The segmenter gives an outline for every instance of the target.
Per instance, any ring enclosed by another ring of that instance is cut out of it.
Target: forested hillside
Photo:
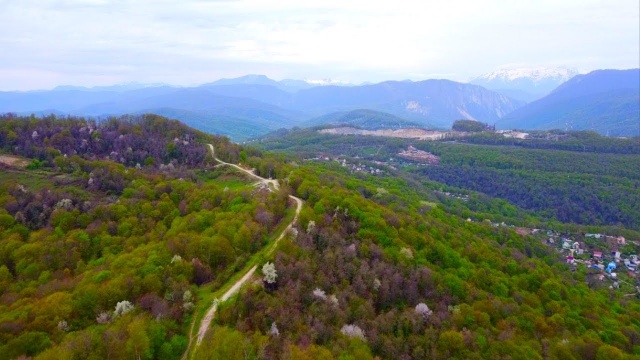
[[[181,359],[187,351],[195,359],[410,359],[489,358],[611,359],[640,357],[640,306],[631,280],[611,290],[608,281],[592,280],[600,272],[582,267],[572,272],[559,253],[532,236],[520,236],[511,227],[495,227],[483,221],[468,221],[462,214],[475,213],[471,204],[461,210],[435,192],[440,185],[423,177],[399,176],[387,166],[384,175],[372,175],[332,161],[316,161],[235,145],[225,138],[206,135],[160,116],[146,115],[96,123],[76,118],[57,119],[4,116],[0,121],[1,172],[0,191],[0,359],[31,357],[35,359]],[[522,151],[535,162],[530,165],[551,172],[559,169],[523,149],[466,153],[436,142],[431,150],[449,165],[473,160],[488,167],[502,155],[509,168],[532,169],[517,162]],[[193,328],[218,295],[251,264],[262,265],[273,262],[272,272],[255,275],[238,295],[222,303],[201,345],[195,345]],[[256,186],[237,168],[218,165],[206,148],[212,143],[217,158],[255,168],[255,174],[280,180],[278,192]],[[370,143],[344,149],[385,157],[407,144],[398,138],[389,145]],[[633,167],[612,155],[611,181],[635,175]],[[508,204],[483,210],[490,215],[505,209],[541,222],[530,213]],[[295,218],[290,193],[305,201],[292,230],[282,232]],[[340,145],[337,137],[308,139],[308,151],[324,146],[323,138]],[[591,175],[588,158],[574,164],[574,171]],[[266,252],[280,232],[285,234],[274,252]]]
[[[274,260],[278,274],[276,290],[253,286],[224,308],[199,358],[241,358],[242,354],[267,358],[328,359],[341,355],[347,358],[423,359],[478,358],[524,359],[623,358],[622,352],[638,352],[638,312],[640,308],[637,299],[604,288],[590,289],[584,281],[589,271],[568,272],[555,251],[529,237],[521,237],[511,230],[470,223],[427,205],[405,183],[377,181],[365,176],[354,179],[341,167],[315,165],[294,170],[288,178],[294,192],[309,204],[301,216],[300,231],[296,239],[283,244]]]
[[[285,214],[288,198],[244,185],[246,180],[221,170],[205,173],[199,169],[210,168],[211,159],[200,140],[216,144],[222,156],[233,153],[235,147],[226,140],[199,133],[177,122],[154,116],[132,119],[115,119],[98,124],[78,119],[37,119],[5,117],[0,123],[2,146],[13,153],[35,157],[26,168],[3,165],[0,187],[0,359],[11,359],[23,355],[54,359],[73,358],[144,358],[179,359],[187,346],[187,331],[191,312],[197,302],[198,286],[204,284],[221,284],[246,262],[247,258],[262,247]],[[86,145],[69,148],[69,142]],[[9,155],[3,155],[3,160],[14,159]]]

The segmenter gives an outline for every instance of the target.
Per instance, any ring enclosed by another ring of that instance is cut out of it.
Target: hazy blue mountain
[[[425,126],[450,127],[454,120],[462,119],[473,119],[489,122],[495,122],[506,114],[525,104],[479,86],[454,82],[447,80],[426,80],[417,82],[390,81],[371,85],[344,87],[332,86],[316,87],[298,92],[295,96],[293,107],[313,114],[320,115],[332,112],[345,111],[365,108],[389,113]]]
[[[540,94],[533,94],[522,90],[512,89],[491,89],[494,91],[516,100],[526,103],[532,102],[544,96]]]
[[[177,91],[177,88],[167,87],[152,87],[120,92],[114,91],[61,90],[43,91],[13,92],[0,92],[0,112],[36,112],[48,109],[68,113],[76,113],[79,115],[85,115],[76,111],[79,109],[97,103],[114,102],[145,98],[161,94],[165,94]]]
[[[640,127],[640,68],[629,70],[599,70],[583,75],[578,75],[560,86],[545,97],[529,104],[509,114],[496,124],[500,128],[545,129],[594,130],[602,134],[613,136],[630,136],[637,135]]]
[[[252,131],[247,137],[261,135],[257,132],[298,125],[306,120],[330,113],[366,109],[389,113],[423,127],[433,126],[447,128],[457,119],[474,119],[491,123],[524,104],[505,96],[478,86],[445,80],[407,81],[392,81],[376,84],[356,86],[339,86],[331,85],[317,86],[295,92],[283,90],[280,86],[284,81],[277,82],[264,76],[253,75],[236,79],[228,79],[191,88],[161,87],[146,87],[129,90],[116,91],[112,89],[70,89],[60,88],[52,91],[0,92],[0,112],[35,113],[52,113],[100,117],[123,114],[160,111],[161,115],[169,116],[167,108],[180,120],[199,129],[206,130],[205,119],[216,122],[216,131],[227,134],[234,134],[234,140],[245,138],[236,134],[245,126]]]
[[[270,104],[243,97],[218,95],[204,88],[182,88],[158,87],[156,88],[143,88],[124,92],[105,91],[62,90],[29,92],[0,92],[0,112],[11,112],[41,115],[50,114],[65,115],[69,114],[82,116],[101,117],[131,113],[154,113],[175,118],[203,131],[210,131],[231,136],[234,140],[239,141],[283,127],[290,127],[310,116],[295,110],[286,109]]]
[[[294,92],[313,87],[314,85],[302,80],[285,79],[278,81],[271,79],[264,75],[252,74],[236,78],[222,79],[202,85],[208,87],[212,86],[229,85],[269,85],[288,92]]]
[[[484,87],[502,93],[515,99],[529,102],[540,98],[546,95],[561,84],[570,79],[578,74],[576,70],[570,69],[563,67],[547,68],[539,67],[537,68],[527,68],[503,69],[485,74],[473,79],[470,83]]]
[[[262,134],[281,127],[290,127],[308,117],[306,114],[250,99],[218,95],[200,88],[189,88],[141,99],[137,98],[120,101],[95,104],[79,109],[78,112],[84,114],[98,116],[132,113],[157,113],[161,115],[176,118],[197,129],[231,135],[234,140],[239,141]],[[205,120],[209,119],[210,125]]]
[[[421,127],[417,123],[409,121],[388,113],[365,109],[359,109],[357,110],[331,113],[310,120],[301,124],[300,126],[308,127],[324,125],[348,125],[369,130],[410,128]]]
[[[102,86],[88,87],[67,85],[59,86],[53,89],[55,91],[68,91],[73,90],[94,92],[109,91],[121,92],[142,89],[146,88],[173,87],[169,85],[162,83],[147,84],[135,82],[126,83],[108,86]]]
[[[214,134],[219,134],[227,136],[235,141],[239,142],[268,133],[280,128],[277,115],[270,117],[265,114],[261,117],[257,116],[250,119],[241,116],[237,117],[221,114],[220,112],[192,111],[170,108],[157,108],[136,112],[136,114],[153,113],[173,119],[178,119],[188,125],[199,130]]]
[[[203,89],[217,95],[240,98],[246,98],[282,107],[290,107],[294,95],[273,85],[253,84],[229,84],[227,85],[204,85],[199,87],[199,89]]]

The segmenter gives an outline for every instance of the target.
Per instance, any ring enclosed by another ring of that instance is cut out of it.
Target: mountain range
[[[201,130],[227,135],[237,141],[261,135],[279,128],[295,126],[330,113],[366,109],[388,113],[424,127],[449,127],[456,120],[463,118],[494,122],[524,104],[503,95],[478,86],[446,80],[428,80],[415,82],[395,81],[356,86],[341,86],[333,85],[319,86],[305,85],[300,81],[274,81],[264,76],[253,75],[235,79],[225,79],[195,87],[182,88],[166,86],[144,87],[125,91],[120,88],[90,89],[64,87],[48,91],[0,92],[0,112],[14,112],[22,114],[48,114],[89,116],[98,118],[129,113],[154,113],[175,118]]]
[[[365,127],[394,126],[405,124],[412,127],[449,128],[455,120],[465,119],[482,121],[502,128],[545,129],[555,128],[588,129],[611,135],[628,136],[636,134],[638,129],[638,70],[620,71],[611,70],[599,71],[573,77],[574,71],[562,69],[506,70],[484,75],[467,84],[448,80],[395,81],[358,85],[321,85],[299,80],[273,80],[263,75],[249,75],[233,79],[224,79],[194,87],[177,87],[160,84],[148,85],[134,83],[105,87],[86,88],[65,86],[46,91],[0,92],[0,112],[12,112],[29,115],[74,115],[98,118],[124,114],[154,113],[183,121],[199,130],[226,135],[238,142],[279,129],[339,122]],[[571,79],[545,96],[531,103],[508,96],[507,93],[526,94],[531,90],[544,91],[570,77]],[[477,84],[492,87],[508,87],[502,90],[491,90]]]
[[[576,70],[563,67],[548,68],[540,67],[533,68],[522,68],[502,69],[492,72],[484,74],[470,81],[471,84],[479,85],[498,92],[513,98],[527,102],[533,101],[543,97],[560,85],[578,74]]]
[[[543,98],[528,104],[521,108],[514,111],[496,123],[497,127],[505,129],[517,128],[534,130],[541,129],[592,130],[609,136],[631,136],[639,134],[640,126],[640,69],[628,70],[599,70],[583,75],[578,75],[561,85]]]

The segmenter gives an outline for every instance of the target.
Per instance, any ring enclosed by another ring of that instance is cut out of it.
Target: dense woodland
[[[564,150],[580,152],[612,153],[625,154],[640,154],[640,137],[630,138],[618,138],[606,137],[590,131],[568,131],[553,130],[549,131],[533,131],[529,133],[529,138],[525,139],[509,138],[490,132],[485,132],[473,135],[462,140],[462,142],[490,145],[503,145],[537,149],[545,149]]]
[[[175,146],[180,155],[176,158],[164,158],[165,150],[174,143],[174,137],[190,138],[194,132],[178,123],[155,117],[146,117],[135,120],[116,119],[96,125],[80,119],[12,119],[0,123],[5,134],[19,134],[9,148],[18,154],[53,154],[53,158],[39,157],[40,165],[30,170],[3,168],[0,189],[0,359],[10,359],[23,355],[54,359],[69,358],[145,358],[178,359],[187,346],[186,321],[196,301],[197,286],[207,283],[221,284],[243,265],[249,255],[262,248],[270,233],[279,223],[287,207],[286,194],[271,194],[248,187],[235,187],[238,180],[228,183],[203,180],[190,164],[205,165],[206,147],[199,143],[188,146],[181,142]],[[37,130],[41,136],[54,137],[59,133],[83,135],[82,129],[90,125],[100,134],[100,141],[126,139],[148,150],[138,158],[133,157],[129,165],[141,159],[153,159],[140,169],[110,160],[93,160],[123,148],[103,148],[68,157],[60,154],[66,149],[53,143],[45,152],[24,135]],[[226,177],[224,169],[208,173],[207,178]],[[224,139],[210,138],[222,149]],[[168,165],[174,163],[177,167],[171,171]]]
[[[617,290],[585,281],[594,275],[586,268],[571,273],[557,252],[535,239],[518,235],[513,230],[465,220],[466,213],[545,220],[504,201],[474,195],[464,209],[431,191],[450,188],[427,178],[409,166],[404,176],[377,177],[352,173],[335,163],[304,162],[300,158],[234,145],[225,138],[209,136],[155,115],[95,122],[73,118],[24,118],[7,115],[0,120],[0,146],[6,155],[26,159],[27,166],[2,165],[0,187],[0,360],[24,356],[39,359],[180,359],[189,343],[189,325],[199,310],[211,305],[201,299],[222,286],[268,243],[291,215],[290,192],[306,201],[298,222],[275,253],[261,260],[274,262],[277,282],[267,287],[258,279],[222,306],[195,359],[368,359],[481,358],[620,359],[640,357],[640,304],[631,285]],[[504,156],[509,169],[529,170],[515,165],[520,155],[493,148],[475,155],[449,149],[450,144],[433,144],[447,166],[473,160],[487,169],[496,155]],[[253,166],[262,176],[280,179],[281,191],[273,192],[257,188],[231,168],[216,167],[204,143],[214,143],[217,155],[227,161]],[[636,176],[632,167],[613,159],[611,182]],[[528,154],[544,172],[562,171],[544,162],[545,154]],[[585,176],[599,176],[578,160],[574,171]],[[394,140],[391,147],[402,148],[406,143]],[[65,147],[71,140],[83,150]]]
[[[272,291],[260,286],[250,288],[223,309],[202,357],[241,358],[244,353],[255,357],[315,359],[342,356],[349,359],[365,359],[377,356],[387,359],[459,358],[564,359],[624,358],[622,352],[638,352],[640,303],[634,298],[602,288],[598,290],[590,289],[584,282],[586,272],[571,273],[561,264],[557,253],[539,242],[516,235],[513,231],[470,223],[435,208],[430,210],[407,188],[374,188],[366,181],[354,179],[327,168],[304,168],[294,170],[288,180],[297,195],[306,199],[308,206],[301,216],[300,231],[295,240],[283,245],[274,262],[278,274],[277,289]],[[242,347],[230,346],[241,338]]]

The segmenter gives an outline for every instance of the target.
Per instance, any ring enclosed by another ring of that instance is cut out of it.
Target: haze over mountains
[[[558,87],[547,96],[529,104],[509,114],[496,123],[499,128],[546,129],[590,130],[611,136],[623,136],[638,135],[640,128],[640,69],[628,70],[599,70],[583,75],[578,75]]]
[[[503,127],[530,129],[569,128],[576,130],[588,129],[611,135],[628,136],[637,134],[638,110],[638,70],[620,71],[598,71],[574,77],[575,71],[564,68],[545,69],[535,68],[498,71],[480,76],[467,84],[448,80],[390,81],[374,84],[341,86],[325,85],[299,80],[273,80],[263,75],[249,75],[233,79],[224,79],[194,87],[175,87],[163,84],[144,85],[136,83],[90,88],[62,86],[49,91],[0,92],[0,112],[43,115],[51,114],[102,117],[124,114],[154,113],[180,120],[200,130],[227,135],[237,141],[259,136],[276,129],[336,122],[355,123],[362,127],[397,126],[416,126],[447,129],[457,119],[473,119]],[[529,104],[523,99],[542,98]],[[554,90],[567,79],[572,80]]]
[[[539,67],[533,68],[524,68],[502,69],[492,72],[484,74],[472,80],[470,83],[482,86],[489,89],[502,93],[512,98],[528,102],[536,100],[546,95],[560,85],[578,74],[577,70],[564,67],[547,68]]]
[[[300,81],[274,81],[258,74],[235,79],[227,79],[191,88],[178,88],[167,86],[141,88],[125,91],[110,89],[55,89],[51,91],[11,92],[0,93],[0,112],[9,112],[45,114],[51,113],[101,117],[130,113],[153,113],[176,118],[201,130],[229,135],[236,140],[257,136],[282,127],[290,127],[329,113],[359,109],[367,109],[389,113],[425,127],[448,127],[459,118],[471,118],[494,122],[524,104],[479,86],[444,80],[428,80],[416,82],[390,81],[376,84],[355,86],[316,86]]]

